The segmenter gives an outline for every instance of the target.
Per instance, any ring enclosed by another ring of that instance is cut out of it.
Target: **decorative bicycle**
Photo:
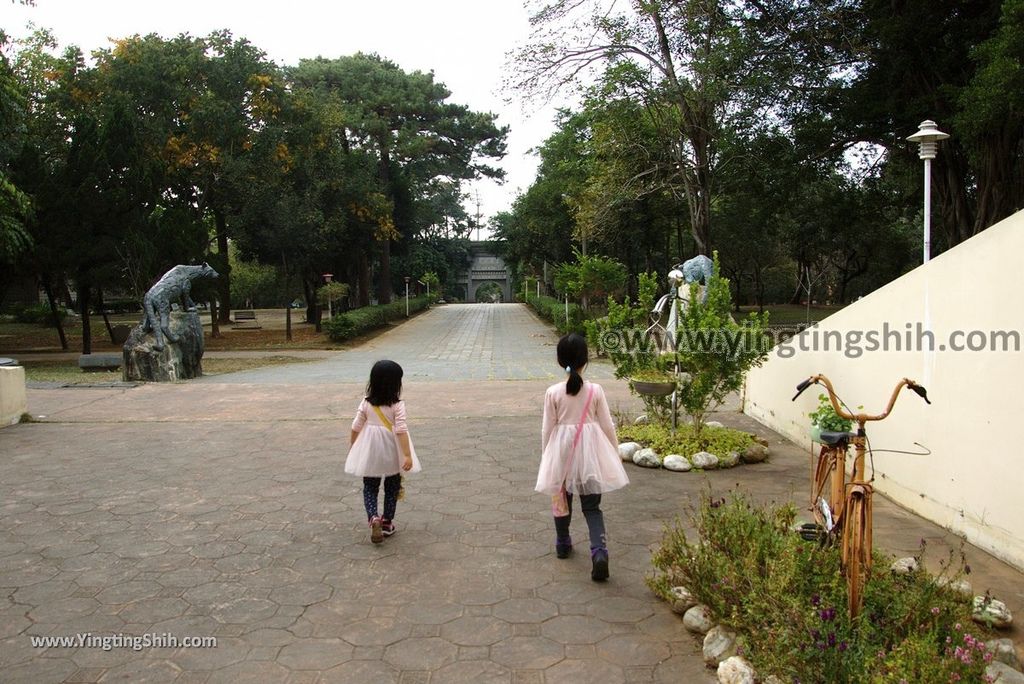
[[[811,384],[820,384],[825,388],[834,409],[838,415],[857,424],[857,432],[823,432],[821,438],[823,445],[812,478],[812,505],[817,523],[821,526],[824,542],[841,539],[841,563],[848,586],[848,608],[851,619],[857,617],[861,608],[864,585],[871,569],[872,559],[872,503],[874,471],[873,466],[871,480],[865,479],[865,455],[869,452],[866,428],[867,422],[884,420],[890,414],[901,391],[906,386],[930,404],[926,388],[905,377],[895,386],[885,410],[879,414],[854,413],[846,408],[826,376],[818,374],[798,384],[794,402]],[[851,479],[846,483],[845,459],[848,446],[852,443],[856,450]],[[825,485],[829,485],[828,500],[824,495]]]

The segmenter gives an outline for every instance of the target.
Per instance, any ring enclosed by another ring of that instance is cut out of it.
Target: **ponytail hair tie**
[[[571,366],[567,365],[565,368],[565,372],[568,374],[571,374],[572,370]]]

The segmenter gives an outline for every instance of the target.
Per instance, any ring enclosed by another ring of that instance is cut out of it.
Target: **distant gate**
[[[475,302],[476,289],[484,283],[491,282],[498,284],[502,288],[503,301],[512,302],[511,289],[511,276],[505,263],[501,257],[497,255],[497,243],[493,241],[474,241],[470,243],[471,260],[468,270],[457,278],[457,283],[465,287],[466,297],[465,302]]]

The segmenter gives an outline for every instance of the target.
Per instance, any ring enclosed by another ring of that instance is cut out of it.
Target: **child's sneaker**
[[[592,572],[591,576],[593,581],[604,581],[609,577],[608,558],[608,551],[603,547],[592,549]]]
[[[563,539],[556,538],[556,552],[557,558],[562,559],[568,558],[571,555],[573,547],[571,537]]]
[[[373,543],[378,544],[383,542],[384,536],[382,528],[382,522],[380,516],[372,517],[369,522],[371,533],[370,538]]]
[[[381,519],[381,530],[384,537],[388,537],[392,536],[395,532],[395,527],[393,521],[386,519]]]

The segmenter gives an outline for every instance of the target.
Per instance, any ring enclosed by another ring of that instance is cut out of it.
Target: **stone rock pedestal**
[[[201,360],[204,352],[203,328],[198,313],[194,311],[171,311],[169,325],[171,333],[178,338],[178,342],[165,341],[165,348],[156,351],[153,347],[156,341],[153,332],[143,333],[141,325],[133,328],[124,346],[123,380],[128,381],[139,380],[161,382],[172,382],[202,376]]]

